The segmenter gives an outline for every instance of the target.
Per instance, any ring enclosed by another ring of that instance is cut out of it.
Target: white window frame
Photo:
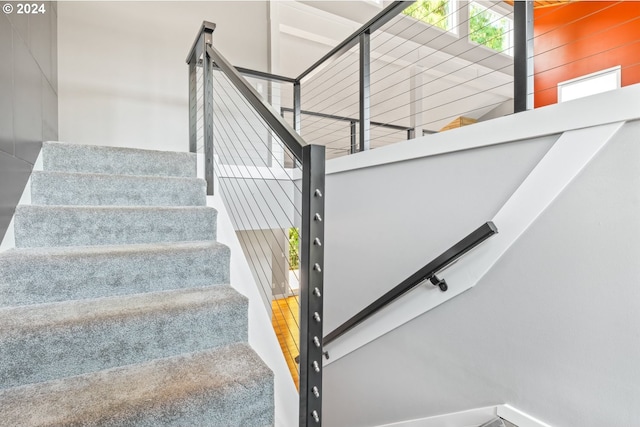
[[[514,28],[513,17],[511,15],[512,11],[502,7],[483,0],[472,0],[468,2],[468,10],[466,20],[468,38],[468,42],[478,46],[480,46],[493,52],[513,57],[513,48],[514,42],[513,38]],[[497,51],[487,46],[476,42],[471,39],[471,35],[472,31],[470,27],[471,9],[472,3],[486,10],[490,13],[501,15],[509,23],[506,35],[507,48],[501,51]]]
[[[589,96],[617,89],[621,87],[621,65],[613,67],[585,75],[572,79],[558,83],[557,88],[558,102],[564,102]],[[602,90],[588,90],[588,92],[575,96],[573,95],[567,96],[566,91],[569,88],[575,89],[581,86],[584,88],[587,84],[592,83],[597,80],[602,80],[609,79],[614,76],[615,86]]]
[[[459,0],[447,0],[448,2],[449,12],[447,16],[446,24],[448,28],[447,29],[443,29],[437,26],[433,25],[432,28],[448,33],[455,35],[459,34],[458,28],[459,16],[458,18],[459,12],[458,6]],[[416,20],[420,22],[424,25],[431,25],[421,20],[410,16],[409,17]]]

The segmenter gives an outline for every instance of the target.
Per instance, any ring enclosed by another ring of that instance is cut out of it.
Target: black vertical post
[[[407,140],[414,139],[416,138],[416,135],[415,128],[412,128],[407,130]]]
[[[192,154],[197,152],[197,112],[198,108],[197,103],[197,78],[196,67],[197,59],[194,54],[190,59],[188,63],[189,71],[188,69],[189,77],[189,150]]]
[[[214,156],[213,133],[213,79],[212,60],[208,55],[206,45],[212,45],[212,36],[213,30],[205,29],[203,40],[203,82],[204,88],[203,95],[203,120],[205,169],[205,179],[207,183],[207,195],[214,195]]]
[[[359,35],[359,97],[360,95],[359,103],[360,145],[359,150],[364,151],[370,149],[370,30],[367,30]]]
[[[529,108],[528,101],[529,94],[533,92],[533,38],[534,40],[533,27],[534,22],[533,13],[533,1],[527,0],[523,1],[515,1],[513,6],[514,10],[514,113],[525,111]]]
[[[322,325],[323,313],[324,238],[325,146],[308,145],[303,147],[302,164],[302,214],[301,247],[300,328],[300,427],[320,427],[322,418],[322,379],[323,349],[322,345],[323,331]]]
[[[357,131],[356,122],[354,121],[350,121],[350,154],[354,154],[358,151],[357,144]]]
[[[293,124],[294,130],[296,130],[298,134],[301,134],[301,81],[295,81],[293,88],[293,97],[294,95],[293,104]]]

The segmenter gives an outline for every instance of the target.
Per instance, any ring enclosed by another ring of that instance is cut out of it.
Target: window
[[[454,0],[419,0],[405,9],[403,13],[416,19],[446,31],[452,31],[455,29],[454,10]]]
[[[489,9],[476,2],[469,3],[469,39],[474,42],[499,52],[512,55],[512,19],[495,10]]]
[[[616,89],[621,87],[621,66],[615,67],[590,74],[574,79],[558,83],[558,102],[563,102],[596,94]]]

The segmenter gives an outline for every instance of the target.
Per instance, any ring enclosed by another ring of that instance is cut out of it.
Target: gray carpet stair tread
[[[248,300],[229,286],[222,285],[88,300],[71,301],[0,309],[0,389],[77,375],[108,368],[139,363],[149,360],[224,346],[234,343],[247,341]]]
[[[31,187],[32,203],[38,205],[82,205],[93,206],[98,205],[121,206],[206,206],[206,181],[197,178],[143,176],[76,173],[41,171],[34,171],[31,176]]]
[[[16,247],[42,247],[108,245],[188,241],[216,240],[216,210],[208,207],[141,207],[75,206],[51,206],[19,205],[16,209],[14,218]]]
[[[28,385],[0,391],[0,419],[3,425],[28,427],[37,426],[169,426],[254,427],[273,425],[273,375],[247,344],[236,344],[224,348],[150,361],[142,364],[116,368],[44,383]]]
[[[183,152],[172,152],[116,147],[111,147],[53,142],[45,142],[42,149],[43,169],[49,171],[110,174],[121,175],[145,175],[191,177],[196,177],[196,154]]]
[[[230,252],[228,247],[215,241],[196,241],[190,242],[72,247],[30,248],[15,249],[0,253],[0,307],[100,297],[230,283],[229,263]]]

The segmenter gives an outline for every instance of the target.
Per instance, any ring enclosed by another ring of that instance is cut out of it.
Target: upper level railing
[[[424,2],[394,1],[297,76],[289,77],[245,69],[238,70],[245,75],[280,84],[278,109],[305,140],[325,146],[328,159],[483,121],[570,99],[582,83],[581,78],[586,86],[601,74],[614,85],[623,86],[640,81],[640,59],[635,48],[640,41],[638,6],[636,2],[563,2],[534,8],[535,2],[491,0],[428,0]]]
[[[265,100],[214,46],[212,40],[215,24],[204,22],[187,57],[189,68],[189,104],[190,152],[199,152],[201,146],[205,161],[204,168],[208,194],[213,194],[217,186],[224,189],[223,195],[233,220],[244,230],[269,229],[272,234],[252,235],[262,242],[253,246],[242,236],[244,251],[254,251],[266,241],[277,241],[279,237],[275,231],[287,225],[299,227],[300,288],[295,307],[289,307],[292,317],[296,317],[299,306],[299,336],[291,339],[298,343],[301,357],[300,370],[300,426],[320,425],[322,411],[322,308],[324,256],[324,202],[325,158],[324,147],[306,144],[271,105]],[[285,152],[295,161],[297,171],[287,173],[283,153],[278,159],[275,152]],[[272,298],[271,285],[263,297],[270,302]],[[288,185],[276,177],[276,172],[290,180]],[[259,73],[244,70],[245,74],[262,77]],[[264,150],[253,149],[263,143]],[[214,167],[221,169],[215,178]],[[259,257],[268,255],[253,253]]]

